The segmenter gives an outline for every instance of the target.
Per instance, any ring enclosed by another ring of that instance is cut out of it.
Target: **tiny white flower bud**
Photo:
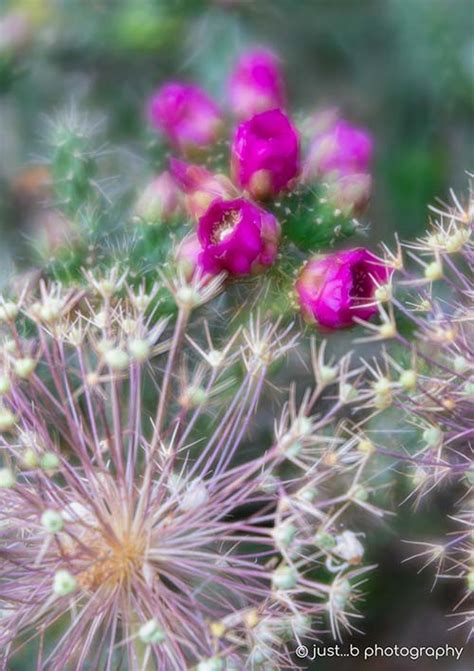
[[[272,584],[275,589],[280,590],[285,590],[292,589],[296,586],[298,577],[295,569],[290,566],[285,565],[281,565],[275,569],[272,576]]]
[[[196,480],[189,484],[180,502],[180,506],[183,511],[188,511],[202,506],[208,500],[208,493],[204,482]]]
[[[213,349],[208,352],[206,359],[211,367],[215,368],[219,368],[222,364],[224,360],[225,356],[223,352],[219,350]]]
[[[443,435],[442,430],[437,426],[433,426],[426,428],[423,432],[423,439],[429,446],[434,447],[438,445],[442,439]]]
[[[175,296],[176,303],[180,306],[185,309],[190,310],[200,305],[202,301],[201,296],[198,290],[191,286],[182,286],[176,291]]]
[[[60,569],[55,573],[53,583],[53,591],[55,595],[61,597],[66,596],[70,594],[76,590],[77,586],[77,580],[68,570]]]
[[[4,395],[8,393],[9,392],[11,388],[11,384],[9,376],[5,373],[1,374],[0,375],[0,395]]]
[[[441,261],[434,261],[427,265],[424,271],[425,278],[430,281],[435,281],[443,277],[443,269]]]
[[[57,533],[62,530],[64,525],[64,521],[60,512],[53,510],[49,509],[44,511],[41,517],[41,524],[48,532],[53,534]]]
[[[141,363],[145,361],[149,358],[151,350],[149,342],[145,339],[133,338],[128,343],[128,349],[130,354],[132,358]]]
[[[469,370],[471,367],[470,363],[466,360],[466,358],[461,355],[457,355],[459,356],[456,356],[453,363],[454,363],[454,368],[456,372],[461,374]]]
[[[399,380],[400,385],[407,391],[410,391],[416,388],[417,380],[417,374],[415,370],[411,369],[408,369],[403,371],[400,375]]]
[[[397,334],[395,326],[392,322],[385,322],[379,326],[379,332],[382,337],[382,338],[387,339],[394,338]]]
[[[36,367],[37,363],[33,358],[29,357],[19,359],[15,360],[13,366],[14,366],[14,370],[17,376],[23,379],[27,379],[31,376],[34,371]]]
[[[380,302],[388,302],[391,297],[391,288],[389,284],[385,284],[377,287],[374,293],[376,300]]]
[[[333,550],[334,553],[346,561],[350,564],[358,564],[361,562],[364,552],[364,548],[354,533],[350,530],[346,530],[341,534],[336,537],[336,544]]]
[[[332,549],[336,545],[336,541],[334,537],[328,532],[324,531],[320,531],[315,535],[314,540],[315,545],[323,550],[327,551]]]
[[[283,522],[275,527],[272,533],[275,543],[279,547],[284,548],[288,548],[291,544],[295,537],[297,532],[297,527],[289,522]]]
[[[139,637],[142,642],[146,644],[150,644],[155,645],[162,643],[166,638],[165,634],[159,626],[155,619],[150,619],[140,627],[139,632]]]
[[[0,489],[8,489],[14,487],[16,480],[15,476],[13,472],[10,468],[4,467],[0,469]]]
[[[4,407],[0,406],[0,432],[5,432],[10,431],[14,427],[16,422],[16,418],[14,414],[8,409]]]
[[[53,452],[47,451],[41,456],[40,461],[40,465],[43,470],[48,471],[54,471],[59,466],[60,462],[59,457]]]
[[[198,663],[196,671],[224,671],[224,659],[217,657],[213,657],[201,661]]]
[[[22,461],[23,465],[27,468],[36,468],[39,463],[38,457],[36,453],[32,448],[27,448],[22,457]]]
[[[341,580],[337,580],[333,585],[331,593],[331,605],[332,605],[339,610],[344,610],[347,605],[352,590],[350,582],[346,579]]]
[[[319,370],[320,379],[323,384],[327,385],[335,381],[337,377],[338,371],[338,367],[333,367],[322,365]]]
[[[340,388],[340,398],[343,403],[348,403],[357,399],[358,395],[358,390],[352,385],[348,383],[341,383]]]
[[[127,353],[123,350],[119,348],[113,348],[108,350],[103,353],[104,360],[107,364],[112,370],[123,370],[127,368],[129,364],[129,357]]]
[[[371,441],[367,439],[362,439],[358,442],[357,449],[361,452],[367,454],[371,454],[375,451],[375,447]]]
[[[17,304],[13,302],[10,301],[6,302],[0,303],[0,321],[10,321],[15,320],[19,312],[19,308]]]

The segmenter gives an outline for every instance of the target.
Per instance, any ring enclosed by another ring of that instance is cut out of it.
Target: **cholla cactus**
[[[128,287],[119,272],[100,278],[89,274],[87,288],[80,291],[42,284],[38,294],[1,302],[0,314],[4,336],[0,358],[0,441],[4,458],[0,472],[1,644],[4,670],[31,638],[39,638],[37,669],[170,669],[295,668],[291,653],[303,637],[331,629],[335,637],[350,628],[364,573],[364,534],[344,523],[349,509],[381,514],[368,500],[372,450],[362,449],[360,438],[333,424],[348,404],[343,388],[356,385],[348,354],[339,365],[324,361],[324,347],[312,353],[316,384],[297,404],[294,388],[277,424],[273,441],[255,454],[244,449],[270,366],[296,345],[289,330],[252,320],[248,328],[217,345],[207,325],[202,338],[187,329],[194,308],[217,295],[223,279],[166,279],[179,311],[174,326],[154,318],[156,288],[150,293]],[[313,569],[323,565],[332,578],[324,581]],[[336,399],[321,406],[322,397]]]
[[[464,594],[455,608],[461,623],[467,625],[469,638],[473,634],[474,512],[473,444],[474,352],[472,345],[472,332],[474,287],[472,282],[473,256],[472,234],[474,209],[472,191],[465,207],[452,192],[453,206],[431,208],[436,216],[428,234],[413,243],[400,245],[396,254],[387,251],[387,260],[398,272],[393,276],[399,280],[397,290],[389,284],[378,287],[377,294],[381,324],[367,324],[371,334],[362,340],[388,340],[385,363],[367,364],[374,379],[366,391],[368,402],[378,413],[394,406],[405,423],[405,436],[415,435],[415,443],[412,450],[407,439],[402,446],[404,453],[399,457],[407,463],[412,486],[412,496],[419,503],[434,490],[442,486],[456,487],[462,491],[453,520],[460,529],[449,538],[436,544],[424,543],[416,556],[425,558],[425,562],[436,566],[437,577],[461,581]]]

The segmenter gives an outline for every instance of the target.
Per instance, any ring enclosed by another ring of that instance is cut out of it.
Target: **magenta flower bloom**
[[[256,114],[270,109],[281,108],[285,107],[285,91],[278,58],[268,50],[258,49],[253,51],[245,53],[238,62],[236,67],[229,80],[229,94],[232,111],[238,118],[247,119]]]
[[[217,199],[229,199],[234,198],[238,195],[237,191],[229,179],[224,174],[215,174],[200,165],[194,165],[171,157],[170,164],[171,172],[175,181],[181,190],[186,196],[186,206],[190,215],[196,219],[203,215],[213,201]]]
[[[221,200],[214,201],[198,223],[198,237],[203,249],[200,258],[200,262],[205,272],[214,273],[225,270],[233,275],[254,274],[273,264],[276,258],[280,233],[280,228],[275,216],[243,198],[225,201]]]
[[[332,173],[343,175],[354,173],[367,173],[373,155],[373,142],[369,133],[364,130],[351,125],[344,120],[339,120],[327,130],[317,135],[312,141],[305,167],[306,176],[318,177]]]
[[[197,86],[175,82],[171,82],[160,88],[151,99],[149,107],[149,114],[152,124],[166,135],[171,141],[182,149],[206,147],[217,140],[222,123],[220,112],[217,106],[208,95]]]
[[[297,131],[288,118],[280,109],[274,109],[256,115],[238,126],[232,148],[232,169],[235,181],[241,187],[247,189],[255,199],[265,199],[282,191],[299,172],[299,139]]]
[[[374,294],[377,286],[389,282],[393,270],[384,265],[383,261],[363,247],[334,253],[322,258],[315,257],[305,264],[296,282],[295,287],[302,312],[305,319],[328,329],[338,329],[353,325],[356,317],[367,321],[378,311],[374,302]]]

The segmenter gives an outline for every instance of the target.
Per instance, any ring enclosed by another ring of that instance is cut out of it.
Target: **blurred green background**
[[[143,186],[156,167],[152,139],[144,114],[145,100],[158,85],[170,77],[197,81],[225,104],[225,81],[238,54],[250,46],[263,44],[277,51],[284,63],[291,110],[298,115],[337,106],[348,119],[369,129],[375,135],[374,196],[366,217],[371,226],[371,238],[391,242],[396,231],[404,238],[412,238],[422,232],[427,220],[427,204],[447,195],[448,188],[465,189],[465,170],[473,171],[474,51],[474,0],[17,0],[0,0],[0,286],[15,267],[29,268],[28,240],[35,237],[44,196],[41,171],[32,168],[44,163],[49,122],[64,108],[87,112],[91,124],[98,123],[105,143],[103,154],[108,178],[103,187],[113,196]],[[408,506],[391,528],[381,526],[372,559],[381,566],[369,585],[369,599],[362,609],[368,616],[363,628],[367,635],[354,640],[356,645],[391,645],[463,644],[462,633],[447,637],[444,613],[455,603],[456,596],[443,587],[430,596],[431,574],[416,575],[416,567],[399,563],[408,553],[397,537],[434,537],[450,529],[445,519],[452,501],[441,494],[428,508],[414,515]],[[460,662],[427,660],[321,661],[314,668],[342,671],[359,668],[376,671],[473,669],[467,648]]]

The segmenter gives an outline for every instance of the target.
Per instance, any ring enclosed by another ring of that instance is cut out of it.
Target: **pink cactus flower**
[[[229,94],[232,111],[239,118],[246,119],[258,113],[272,109],[285,107],[285,95],[283,79],[281,74],[279,60],[272,52],[262,49],[246,52],[239,60],[236,67],[229,80]]]
[[[149,106],[149,114],[152,125],[164,133],[172,142],[183,150],[198,148],[203,148],[215,142],[219,135],[222,124],[221,116],[218,107],[206,93],[197,86],[178,82],[170,82],[161,87],[152,97]]]
[[[288,186],[291,180],[299,173],[299,139],[297,131],[288,118],[280,109],[274,109],[256,115],[238,126],[232,148],[232,170],[236,183],[241,187],[247,189],[255,199],[264,199],[277,194]]]
[[[298,299],[304,318],[309,322],[315,323],[326,329],[340,329],[354,324],[354,318],[369,320],[377,311],[374,299],[374,295],[378,286],[389,282],[392,272],[380,259],[363,247],[334,253],[322,258],[315,257],[305,264],[295,284]]]
[[[306,177],[319,177],[334,173],[341,175],[356,173],[367,173],[371,162],[373,151],[373,140],[368,132],[352,125],[341,119],[324,131],[316,135],[311,143],[304,171]]]
[[[258,273],[274,263],[277,254],[280,231],[279,224],[273,215],[254,204],[242,198],[228,201],[215,200],[198,222],[198,237],[203,249],[199,259],[205,271],[213,274],[224,270],[233,275],[242,275]]]
[[[178,214],[182,205],[182,195],[172,176],[168,171],[164,171],[147,185],[140,195],[135,205],[134,212],[137,217],[147,223],[157,223],[163,221],[168,221]]]
[[[234,198],[238,195],[237,191],[231,182],[225,175],[219,174],[214,174],[202,166],[190,164],[180,160],[172,158],[170,161],[170,166],[171,172],[178,186],[185,195],[186,207],[189,213],[193,218],[198,219],[203,215],[213,201],[217,199],[229,199]]]

